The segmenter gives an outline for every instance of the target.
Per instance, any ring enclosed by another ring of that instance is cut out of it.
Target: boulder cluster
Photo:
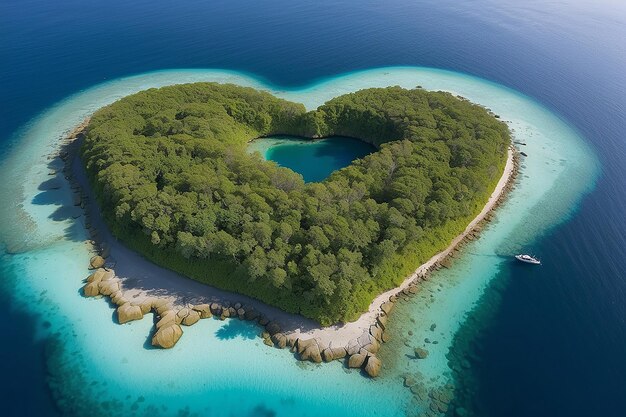
[[[266,328],[269,344],[281,348],[289,347],[297,356],[300,360],[318,363],[339,360],[344,360],[348,368],[362,369],[370,377],[377,377],[381,370],[382,363],[376,355],[382,343],[388,340],[388,335],[386,331],[386,325],[389,315],[393,309],[393,302],[389,301],[383,305],[375,323],[367,329],[357,338],[350,340],[346,346],[339,346],[325,345],[321,339],[297,337],[295,334],[281,333],[279,327],[275,324],[269,323]]]
[[[387,341],[386,323],[394,305],[391,300],[382,305],[375,324],[373,324],[358,337],[352,340],[345,346],[327,346],[320,339],[299,337],[295,333],[283,330],[280,324],[271,320],[256,310],[241,303],[217,303],[190,305],[183,307],[175,307],[171,301],[163,298],[152,297],[130,300],[124,294],[120,278],[116,277],[114,270],[103,268],[105,261],[101,256],[94,256],[90,261],[90,267],[94,271],[87,277],[83,290],[86,297],[107,296],[116,307],[117,320],[121,324],[142,319],[144,315],[153,312],[157,317],[152,342],[153,346],[168,349],[174,347],[183,333],[183,326],[190,326],[202,319],[214,317],[221,320],[232,318],[257,322],[265,330],[260,334],[266,345],[279,348],[289,348],[300,360],[318,363],[345,359],[347,367],[361,369],[371,377],[379,376],[382,364],[376,355],[382,343]]]

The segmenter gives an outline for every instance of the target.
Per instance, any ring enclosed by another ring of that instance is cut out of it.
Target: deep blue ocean
[[[511,264],[484,297],[495,299],[492,312],[473,331],[471,377],[475,387],[471,405],[485,417],[626,416],[626,163],[626,4],[608,0],[519,1],[509,0],[434,0],[342,1],[184,0],[178,1],[0,0],[0,155],[16,144],[15,132],[42,111],[71,94],[110,79],[152,70],[172,68],[221,68],[253,73],[286,87],[303,85],[334,74],[374,67],[400,65],[436,67],[472,74],[513,88],[541,102],[579,130],[595,150],[602,164],[602,175],[592,193],[586,196],[572,219],[544,235],[531,249],[549,262],[532,272]],[[47,390],[43,340],[34,344],[35,321],[11,302],[9,282],[0,295],[0,376],[0,398],[3,416],[56,416],[55,407]]]

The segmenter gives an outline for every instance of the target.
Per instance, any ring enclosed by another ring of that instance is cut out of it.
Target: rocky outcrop
[[[92,282],[86,284],[83,289],[84,295],[88,297],[92,297],[100,295],[98,282]]]
[[[265,327],[266,327],[266,329],[269,333],[271,335],[278,333],[281,331],[280,325],[277,324],[279,323],[273,322],[269,322]]]
[[[393,309],[394,305],[393,303],[389,301],[382,304],[380,308],[386,315],[389,315]]]
[[[162,316],[163,316],[165,312],[172,309],[172,307],[171,303],[164,299],[160,299],[156,298],[152,304],[152,308],[156,311],[157,315]]]
[[[277,347],[282,349],[286,347],[287,345],[287,337],[282,333],[276,333],[270,337],[272,341]]]
[[[152,298],[147,298],[142,301],[135,303],[136,302],[131,303],[134,305],[138,305],[144,315],[148,313],[152,310],[152,308],[154,301]]]
[[[216,316],[221,316],[222,312],[222,306],[221,306],[217,303],[211,303],[210,305],[211,313]]]
[[[128,302],[118,307],[117,309],[118,323],[123,324],[135,320],[139,320],[143,318],[143,314],[140,307],[132,305]]]
[[[200,314],[198,311],[191,309],[185,308],[178,311],[177,317],[184,326],[190,326],[196,323],[200,320]]]
[[[329,362],[334,360],[341,359],[347,356],[347,352],[345,348],[343,347],[328,347],[322,351],[322,357],[325,362]]]
[[[260,314],[259,312],[251,308],[247,308],[244,315],[244,319],[247,320],[251,321],[256,320],[259,318]]]
[[[369,329],[370,334],[377,340],[380,341],[382,341],[382,336],[383,332],[381,328],[375,325],[371,325]]]
[[[166,327],[171,324],[178,324],[177,319],[177,315],[175,311],[173,310],[168,310],[162,314],[156,324],[156,328],[158,329]]]
[[[178,324],[174,323],[170,323],[164,326],[163,326],[157,330],[152,339],[152,345],[167,349],[172,348],[178,341],[183,334],[183,330]]]
[[[123,293],[120,289],[110,296],[111,302],[116,305],[121,306],[127,303],[129,303],[129,300],[125,298]]]
[[[209,318],[212,317],[212,313],[209,304],[200,304],[192,307],[193,310],[199,313],[201,319]]]
[[[377,322],[380,328],[384,330],[385,330],[387,325],[388,317],[387,315],[379,315],[377,318]]]
[[[414,349],[414,353],[416,358],[421,359],[425,359],[428,355],[429,354],[428,350],[421,348],[420,349],[419,347]]]
[[[321,350],[317,339],[298,339],[296,343],[297,352],[300,354],[300,360],[309,360],[313,362],[318,363],[322,362]]]
[[[375,356],[369,356],[366,363],[365,368],[364,368],[367,374],[371,377],[376,377],[379,375],[381,367],[381,361]]]
[[[111,280],[101,281],[99,282],[98,286],[100,294],[104,295],[109,296],[116,292],[120,290],[120,285],[119,280],[115,279],[109,279]]]
[[[352,355],[351,355],[348,360],[348,367],[351,368],[361,368],[363,365],[367,357],[365,354],[357,353]]]
[[[104,258],[98,255],[94,256],[90,259],[90,269],[96,269],[100,268],[104,266],[105,262]]]
[[[107,271],[100,268],[88,276],[86,280],[86,284],[83,288],[84,295],[90,297],[97,296],[101,294],[100,287],[100,283],[104,281],[110,281],[115,276],[113,271]],[[106,295],[111,295],[109,294],[103,294]]]

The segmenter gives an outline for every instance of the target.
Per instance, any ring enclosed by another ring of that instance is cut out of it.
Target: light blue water
[[[290,169],[302,175],[305,182],[318,182],[323,180],[335,171],[347,166],[355,160],[363,157],[375,151],[375,147],[356,139],[340,137],[334,137],[317,140],[309,140],[300,138],[284,136],[278,136],[257,139],[250,144],[248,148],[250,152],[259,151],[266,160],[274,161],[279,165]]]

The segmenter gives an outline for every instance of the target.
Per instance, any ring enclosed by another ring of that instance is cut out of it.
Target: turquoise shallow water
[[[248,147],[249,152],[259,151],[266,160],[274,161],[279,165],[290,169],[302,175],[305,182],[318,182],[324,180],[333,172],[349,165],[352,161],[363,157],[375,151],[374,147],[357,139],[341,137],[333,137],[317,140],[313,140],[284,136],[271,137],[256,139]]]
[[[569,216],[576,208],[582,196],[592,188],[599,172],[595,156],[574,130],[545,108],[521,94],[489,82],[458,73],[409,67],[376,69],[333,77],[301,89],[285,90],[239,73],[211,70],[178,70],[155,72],[111,81],[77,94],[47,110],[18,133],[17,145],[0,167],[4,181],[0,186],[0,197],[6,202],[0,209],[5,223],[1,237],[13,255],[4,255],[10,264],[4,284],[13,286],[15,305],[40,317],[39,338],[55,334],[61,348],[50,349],[48,356],[53,391],[63,410],[77,414],[130,415],[218,415],[349,415],[400,416],[419,409],[410,392],[402,387],[401,374],[420,372],[427,387],[441,386],[450,376],[446,356],[452,337],[486,286],[509,256]],[[113,309],[103,300],[82,298],[79,291],[89,256],[81,220],[62,215],[64,206],[71,205],[71,193],[67,186],[43,193],[38,186],[49,179],[49,156],[57,147],[58,139],[96,109],[130,93],[151,87],[194,81],[232,82],[264,89],[286,99],[301,102],[310,109],[335,96],[367,87],[394,85],[451,91],[488,107],[510,123],[517,139],[527,143],[519,184],[488,230],[450,270],[435,275],[421,295],[399,310],[394,321],[395,340],[388,347],[382,377],[374,381],[344,369],[341,364],[313,365],[296,362],[288,351],[267,348],[256,336],[257,329],[241,322],[205,320],[187,330],[176,348],[168,351],[145,349],[152,322],[148,319],[119,326],[112,321]],[[429,346],[430,357],[419,362],[407,356],[413,347],[422,344],[426,334],[439,343]],[[430,330],[431,323],[437,323],[435,334]]]

